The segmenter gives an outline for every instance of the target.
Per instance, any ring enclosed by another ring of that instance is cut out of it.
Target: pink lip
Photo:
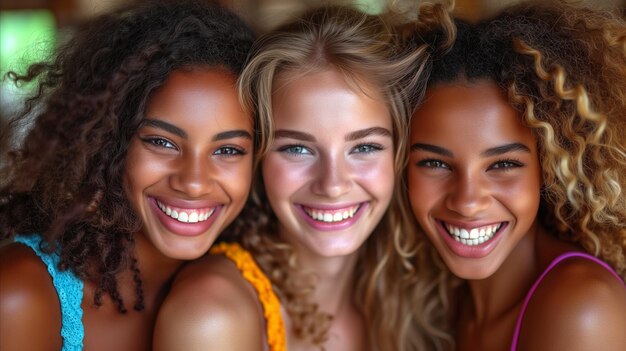
[[[168,216],[160,210],[154,198],[149,198],[150,207],[165,228],[174,234],[184,236],[197,236],[207,232],[218,216],[223,206],[217,206],[211,216],[205,221],[194,223],[182,223]],[[167,204],[175,204],[171,201],[167,201]],[[176,204],[180,205],[181,201]],[[191,208],[198,208],[196,207],[188,207]]]
[[[447,231],[443,226],[441,220],[436,220],[436,227],[439,233],[444,239],[445,242],[452,252],[459,256],[467,258],[481,258],[487,255],[492,251],[493,251],[503,236],[501,235],[508,226],[508,222],[504,222],[499,230],[492,239],[482,244],[471,246],[465,245],[460,242],[457,242]],[[470,228],[469,226],[454,222],[450,222],[446,221],[446,223],[452,224],[459,227]],[[482,225],[478,225],[477,223],[472,223],[471,228],[491,224],[494,222],[486,222]]]
[[[320,231],[339,231],[348,228],[356,223],[362,214],[368,207],[370,203],[364,202],[360,206],[354,216],[340,222],[334,222],[330,223],[317,221],[312,218],[306,213],[301,205],[295,205],[297,211],[304,220],[313,228]],[[327,210],[329,211],[341,209],[354,206],[354,204],[339,207],[336,204],[331,206],[325,205],[306,206],[306,207]]]

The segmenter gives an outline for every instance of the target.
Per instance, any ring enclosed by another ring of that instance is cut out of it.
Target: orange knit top
[[[258,266],[249,252],[236,243],[231,243],[221,242],[210,249],[211,254],[222,254],[233,262],[240,271],[242,275],[255,289],[263,309],[266,322],[266,335],[270,351],[286,351],[286,340],[285,329],[280,310],[280,302],[274,292],[270,281]]]

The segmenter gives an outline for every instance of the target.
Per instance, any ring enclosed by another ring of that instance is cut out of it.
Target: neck
[[[169,284],[177,271],[185,261],[170,258],[165,256],[158,250],[154,246],[141,232],[134,235],[135,246],[133,252],[137,261],[137,265],[140,271],[140,275],[143,286],[144,297],[146,304],[146,308],[149,308],[152,303],[157,304],[163,299],[169,287]],[[134,273],[131,272],[126,273],[132,278]],[[134,284],[127,284],[134,287]]]
[[[322,311],[335,315],[343,308],[352,303],[354,272],[358,255],[358,251],[344,256],[335,256],[331,257],[321,256],[296,244],[292,244],[295,250],[298,264],[304,274],[313,273],[315,277],[314,284],[315,287],[312,296],[313,301],[318,304]]]
[[[472,317],[478,324],[486,324],[504,316],[520,307],[528,291],[540,273],[541,264],[538,257],[539,227],[536,223],[517,245],[494,274],[484,279],[478,280],[469,280],[468,284],[473,304]]]

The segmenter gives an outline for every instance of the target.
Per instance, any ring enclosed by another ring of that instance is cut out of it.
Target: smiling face
[[[240,211],[247,197],[251,181],[252,167],[253,129],[251,117],[240,108],[235,87],[236,77],[229,72],[214,70],[202,70],[184,71],[173,72],[164,85],[153,94],[146,108],[144,122],[133,138],[129,147],[124,176],[127,197],[143,223],[142,234],[165,256],[177,259],[194,259],[205,253],[217,237]]]
[[[484,279],[493,274],[529,232],[536,219],[540,197],[541,174],[535,139],[530,129],[523,125],[518,112],[510,106],[505,96],[495,84],[487,81],[480,81],[473,83],[459,82],[452,84],[440,84],[428,90],[423,104],[412,117],[410,143],[411,147],[408,174],[409,195],[414,215],[452,272],[464,279]]]
[[[269,153],[263,160],[262,167],[265,188],[271,206],[278,218],[280,235],[298,250],[304,250],[310,254],[328,257],[354,254],[373,231],[388,207],[394,186],[394,153],[391,116],[384,102],[367,84],[363,85],[368,94],[348,85],[342,76],[334,70],[326,70],[290,80],[290,73],[281,75],[276,83],[277,89],[273,95],[273,119],[275,130],[275,138]]]

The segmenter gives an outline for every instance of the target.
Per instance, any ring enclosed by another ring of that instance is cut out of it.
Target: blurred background
[[[31,87],[17,88],[3,77],[10,70],[24,72],[30,63],[45,59],[54,53],[55,47],[71,36],[75,25],[98,14],[129,3],[138,3],[142,0],[0,0],[0,73],[3,78],[0,83],[0,129],[6,126],[8,117],[20,108]],[[271,29],[306,8],[324,3],[351,4],[359,7],[368,13],[377,13],[383,10],[390,1],[396,9],[412,9],[420,2],[417,0],[219,0],[225,5],[235,10],[254,28],[260,33]],[[491,15],[503,6],[520,1],[521,0],[456,0],[456,11],[459,16],[472,20]],[[594,8],[616,9],[626,14],[626,0],[578,0],[578,2]]]

